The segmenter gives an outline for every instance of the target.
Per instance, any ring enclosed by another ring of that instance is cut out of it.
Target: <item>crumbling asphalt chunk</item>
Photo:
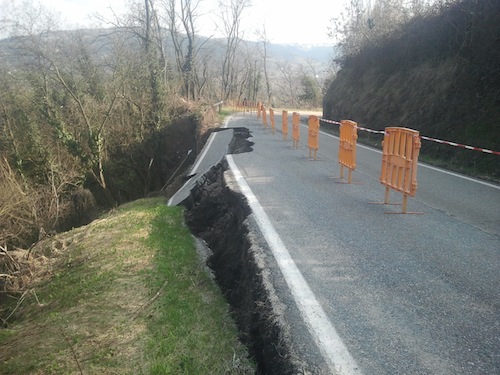
[[[245,127],[231,127],[229,128],[219,128],[214,130],[213,133],[224,131],[233,131],[233,136],[231,141],[228,146],[228,154],[236,154],[253,151],[252,146],[255,144],[247,139],[252,135],[249,129]]]
[[[247,139],[251,136],[251,134],[248,128],[241,127],[237,128],[233,128],[233,137],[230,144],[229,143],[228,152],[231,154],[237,154],[245,152],[249,152],[253,150],[252,147],[255,144]]]

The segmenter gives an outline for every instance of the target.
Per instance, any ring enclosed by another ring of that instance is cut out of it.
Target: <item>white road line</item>
[[[353,374],[360,375],[361,372],[355,360],[353,359],[326,315],[307,282],[293,260],[281,239],[271,223],[269,218],[255,196],[236,165],[232,156],[227,154],[226,159],[234,177],[241,191],[246,197],[261,231],[269,246],[291,291],[297,305],[310,332],[328,365],[331,372],[335,374],[349,375]]]
[[[420,166],[436,171],[443,173],[466,180],[484,185],[495,189],[500,190],[500,186],[490,183],[476,179],[462,175],[455,173],[439,168],[428,165],[427,164],[419,163],[419,167]]]
[[[189,174],[191,175],[192,174],[196,172],[211,146],[217,134],[216,132],[212,132],[209,137],[205,146],[202,151],[202,152],[194,166],[192,168]]]
[[[209,137],[206,144],[203,149],[196,163],[192,168],[189,174],[192,174],[196,172],[199,166],[203,160],[206,154],[210,148],[214,140],[214,139],[218,132],[212,132]],[[232,116],[228,116],[225,120],[223,126],[221,127],[226,128]]]
[[[200,165],[204,159],[212,144],[218,132],[212,132],[209,137],[203,149],[196,162],[188,174],[188,175],[192,175],[196,173],[197,172]],[[222,127],[225,128],[227,127],[228,123],[232,116],[228,116],[225,121]],[[175,194],[168,200],[167,205],[171,207]],[[180,191],[188,185],[189,181],[188,179],[178,191]]]

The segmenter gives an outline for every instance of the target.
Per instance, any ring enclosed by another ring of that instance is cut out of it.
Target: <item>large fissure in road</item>
[[[227,185],[229,169],[224,159],[200,179],[188,198],[183,203],[186,207],[186,221],[193,233],[205,241],[211,252],[207,261],[208,265],[214,272],[216,280],[231,307],[240,332],[240,338],[247,346],[251,355],[258,365],[257,373],[262,374],[293,374],[302,373],[303,367],[296,359],[291,346],[287,327],[282,316],[279,312],[280,307],[266,269],[263,250],[251,232],[248,217],[252,213],[244,196]],[[235,153],[251,151],[251,143],[247,139],[250,134],[245,128],[234,129],[234,136],[229,148],[229,153]]]

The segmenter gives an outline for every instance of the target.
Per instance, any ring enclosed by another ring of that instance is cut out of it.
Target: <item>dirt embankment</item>
[[[267,279],[261,250],[252,238],[247,219],[251,212],[244,196],[227,186],[225,177],[228,167],[225,159],[209,171],[193,190],[190,197],[182,203],[187,207],[186,221],[192,232],[205,241],[212,253],[208,260],[209,267],[214,271],[216,280],[231,307],[240,332],[241,340],[248,348],[258,365],[258,374],[295,374],[302,373],[303,366],[299,365],[290,342],[286,327],[280,315],[272,285]],[[250,151],[251,144],[246,140],[250,133],[245,129],[236,129],[230,147],[230,153],[234,153]]]

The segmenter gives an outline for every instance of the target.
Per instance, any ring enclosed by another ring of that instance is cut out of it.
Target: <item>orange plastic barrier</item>
[[[243,112],[243,104],[239,101],[232,100],[232,111],[235,112]]]
[[[298,148],[298,144],[300,139],[300,114],[296,112],[293,112],[292,117],[292,132],[293,146],[294,148]]]
[[[262,106],[261,111],[262,109],[262,120],[264,127],[268,128],[267,117],[266,110],[265,106]]]
[[[283,140],[285,141],[287,140],[288,132],[288,112],[285,110],[283,110],[282,113],[282,128]]]
[[[257,105],[257,118],[259,119],[261,118],[262,108],[263,104],[262,106],[262,102],[258,102]]]
[[[319,134],[319,129],[320,125],[318,116],[311,115],[309,116],[308,125],[308,140],[309,154],[309,158],[311,158],[313,151],[314,153],[314,160],[316,160],[317,152],[319,148],[318,138]]]
[[[417,188],[417,176],[418,158],[421,145],[418,131],[410,129],[398,127],[390,127],[385,129],[385,134],[383,144],[382,166],[380,182],[386,186],[385,197],[384,204],[389,204],[389,190],[393,189],[403,194],[402,213],[407,213],[407,200],[408,196],[415,196]]]
[[[342,120],[340,128],[340,136],[338,157],[338,161],[340,164],[340,176],[342,180],[344,177],[344,167],[348,168],[348,184],[352,183],[352,172],[356,167],[356,147],[358,135],[357,134],[357,123],[349,120]]]
[[[271,125],[272,133],[275,134],[275,125],[274,110],[271,108],[269,108],[269,114]]]

